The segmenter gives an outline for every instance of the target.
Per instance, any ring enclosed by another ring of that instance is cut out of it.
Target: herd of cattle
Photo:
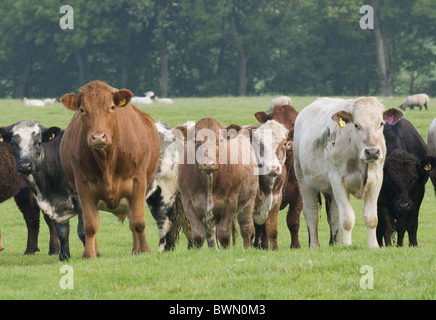
[[[78,215],[77,233],[84,245],[83,258],[99,257],[96,238],[100,222],[99,210],[111,212],[121,220],[128,218],[133,240],[133,254],[150,251],[146,238],[144,208],[146,202],[157,224],[159,235],[159,251],[174,249],[180,232],[186,235],[189,247],[201,247],[206,239],[210,248],[227,248],[236,238],[238,225],[245,247],[277,249],[277,221],[279,211],[288,207],[286,222],[291,234],[291,248],[299,248],[299,222],[302,209],[308,227],[310,248],[319,246],[317,227],[319,207],[324,197],[330,231],[330,243],[351,244],[351,233],[356,220],[348,195],[364,200],[363,215],[368,234],[368,247],[391,245],[393,232],[397,232],[397,245],[402,245],[406,230],[412,247],[417,245],[418,214],[429,175],[436,186],[436,120],[429,128],[428,147],[417,131],[398,109],[387,109],[374,97],[361,97],[353,100],[318,98],[299,113],[290,105],[275,105],[269,113],[261,111],[254,114],[259,123],[259,127],[232,125],[225,127],[216,119],[207,118],[173,127],[155,121],[131,103],[132,93],[127,89],[118,90],[103,82],[93,81],[82,87],[78,94],[66,94],[60,99],[64,106],[75,113],[66,130],[55,127],[46,128],[36,121],[22,121],[0,129],[0,203],[13,196],[22,213],[28,229],[28,240],[25,255],[38,251],[39,214],[41,209],[50,231],[49,254],[58,254],[61,260],[69,259],[69,218]],[[0,251],[3,250],[0,233]]]

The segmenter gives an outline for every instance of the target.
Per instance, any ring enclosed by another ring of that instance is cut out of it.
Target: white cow
[[[41,107],[45,106],[45,104],[42,100],[34,99],[27,99],[25,96],[22,101],[26,106],[34,106]]]
[[[295,122],[294,143],[295,170],[303,199],[303,211],[308,227],[311,247],[319,247],[317,230],[318,220],[318,192],[333,195],[331,206],[331,233],[336,236],[336,242],[341,242],[341,229],[345,244],[351,245],[351,233],[355,220],[355,215],[349,200],[349,193],[359,199],[364,199],[363,215],[368,234],[368,247],[378,247],[376,236],[377,216],[377,200],[382,185],[383,175],[383,167],[386,151],[383,129],[385,122],[395,124],[402,116],[401,110],[393,109],[385,110],[382,104],[374,97],[362,97],[352,100],[325,98],[319,98],[300,112]]]

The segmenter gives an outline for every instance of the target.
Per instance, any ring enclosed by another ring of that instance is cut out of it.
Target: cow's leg
[[[355,222],[355,215],[349,199],[349,195],[347,191],[343,185],[339,175],[336,177],[330,177],[333,192],[333,196],[338,208],[339,214],[339,221],[343,234],[343,241],[345,245],[352,245],[352,230],[354,226]]]
[[[324,194],[325,199],[326,203],[326,208],[328,221],[330,228],[330,239],[329,243],[330,245],[337,244],[341,244],[342,242],[342,237],[340,224],[339,219],[339,210],[336,202],[334,197],[332,195]]]
[[[286,219],[288,228],[291,234],[291,243],[290,248],[300,248],[299,237],[300,218],[302,207],[302,198],[299,187],[295,187],[293,196],[290,198],[294,199],[289,203],[287,217]]]
[[[145,252],[151,252],[147,242],[145,232],[146,226],[144,206],[144,202],[146,190],[145,184],[143,185],[138,183],[134,187],[135,191],[131,198],[129,202],[129,210],[128,215],[129,221],[129,225],[132,232],[133,241],[134,243],[132,253],[137,254]]]
[[[56,227],[56,225],[55,221],[45,214],[43,214],[43,217],[49,229],[50,238],[49,243],[49,255],[58,255],[60,252],[60,241]]]
[[[268,236],[269,243],[270,245],[269,247],[273,250],[278,250],[277,238],[278,234],[277,222],[279,209],[281,200],[280,200],[272,207],[265,222],[265,227],[266,233]]]
[[[403,245],[404,236],[406,231],[406,226],[404,217],[400,218],[402,219],[397,220],[396,224],[397,238],[397,246],[398,246],[402,247]]]
[[[25,188],[20,190],[18,194],[14,196],[14,200],[22,213],[26,224],[28,234],[27,239],[27,245],[24,254],[33,254],[38,251],[40,251],[38,247],[38,238],[40,223],[40,210],[38,206],[34,204],[34,197],[29,188]],[[57,249],[59,250],[59,244]]]
[[[75,211],[77,212],[78,216],[77,233],[80,240],[82,241],[83,245],[85,245],[85,236],[83,220],[83,213],[82,208],[80,204],[79,200],[77,197],[73,197],[73,202]]]
[[[385,236],[387,224],[386,214],[386,212],[388,216],[387,210],[384,206],[383,208],[379,203],[378,208],[378,215],[379,219],[378,224],[376,229],[376,233],[377,241],[380,247],[383,246],[383,240]],[[386,246],[388,246],[388,244],[386,240],[385,241]]]
[[[365,224],[367,229],[368,239],[368,246],[371,248],[378,248],[379,246],[377,241],[376,230],[378,222],[377,211],[377,204],[380,190],[381,186],[381,183],[374,183],[372,187],[367,191],[364,197],[364,201],[363,216]],[[383,181],[380,178],[379,181]]]
[[[96,238],[100,223],[100,217],[99,213],[97,209],[97,201],[91,198],[91,194],[85,186],[78,184],[77,189],[79,196],[80,201],[82,208],[83,216],[82,216],[84,228],[85,236],[85,247],[83,252],[82,257],[88,259],[97,257],[99,254],[97,247],[97,240]]]
[[[300,183],[300,188],[303,199],[303,212],[306,222],[308,228],[309,236],[309,244],[311,248],[319,247],[318,234],[318,229],[317,231],[318,223],[318,191],[312,188],[304,183]]]
[[[418,246],[417,239],[417,230],[418,226],[417,223],[414,223],[410,225],[408,224],[406,229],[408,233],[409,241],[409,246],[413,246],[414,247]]]
[[[227,212],[222,218],[219,224],[218,223],[217,233],[217,237],[221,246],[225,249],[227,249],[230,245],[230,239],[233,226],[233,221],[236,217],[236,212],[232,213],[231,212]]]
[[[206,216],[203,220],[203,224],[205,229],[208,246],[210,248],[218,250],[217,239],[216,221],[212,214],[206,214]]]
[[[183,207],[187,218],[191,227],[192,237],[193,246],[197,248],[201,248],[203,246],[206,236],[205,228],[201,220],[196,213],[193,207],[192,203],[190,199],[182,199]]]
[[[61,261],[68,260],[70,257],[69,244],[69,230],[70,232],[69,225],[69,220],[68,222],[63,224],[57,223],[55,223],[58,236],[59,236],[60,246],[59,260]]]
[[[244,248],[248,248],[253,246],[253,244],[252,240],[255,233],[254,226],[253,217],[252,219],[252,214],[254,206],[254,198],[249,204],[238,213],[237,218],[240,229],[241,235],[243,240]]]

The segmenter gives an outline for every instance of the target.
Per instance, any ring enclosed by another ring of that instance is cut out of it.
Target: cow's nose
[[[206,161],[198,166],[201,171],[211,172],[219,170],[218,169],[218,164],[211,160],[212,161]]]
[[[266,167],[267,171],[267,175],[271,177],[274,177],[280,174],[280,166],[274,165],[267,165]]]
[[[106,143],[107,137],[106,133],[102,132],[104,133],[95,133],[91,134],[91,138],[93,143],[97,143],[101,142]]]
[[[365,151],[365,155],[366,159],[371,160],[377,160],[379,158],[380,154],[380,148],[366,148]]]
[[[410,202],[411,201],[398,201],[397,204],[398,209],[401,211],[406,211],[410,210],[411,205]]]
[[[26,174],[31,172],[32,170],[32,168],[30,160],[26,159],[22,159],[18,164],[18,171],[21,173]]]

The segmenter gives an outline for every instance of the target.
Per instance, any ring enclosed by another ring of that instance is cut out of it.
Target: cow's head
[[[61,129],[57,127],[44,128],[39,122],[33,121],[21,121],[16,124],[5,137],[6,141],[11,143],[18,173],[19,172],[25,174],[31,174],[38,170],[44,159],[42,149],[43,148],[42,144],[50,141],[56,138],[61,133]]]
[[[195,135],[195,146],[196,163],[199,170],[206,173],[211,173],[219,169],[220,158],[220,146],[225,142],[221,131],[225,128],[220,122],[212,118],[203,118],[197,122],[193,128],[187,130],[188,135],[187,140],[188,145],[191,141],[190,132],[194,129]]]
[[[275,120],[284,125],[289,131],[289,137],[293,142],[294,128],[295,122],[297,115],[298,117],[298,112],[292,106],[288,105],[276,105],[270,113],[268,114],[262,111],[256,112],[254,116],[255,116],[257,120],[261,123],[265,123],[269,120]]]
[[[292,149],[293,144],[288,130],[280,123],[274,120],[268,120],[257,129],[253,130],[252,137],[253,144],[256,156],[260,169],[260,173],[272,177],[282,174],[282,168],[286,159],[286,151]]]
[[[392,152],[387,158],[384,165],[383,192],[393,203],[392,211],[394,218],[399,219],[406,215],[420,205],[421,198],[424,193],[425,184],[428,178],[430,171],[436,169],[436,157],[427,156],[420,160],[415,156],[403,150],[397,149]]]
[[[117,90],[105,83],[100,81],[93,81],[82,87],[77,95],[73,93],[65,94],[61,99],[61,101],[67,109],[80,112],[79,116],[82,124],[83,132],[87,140],[88,146],[97,150],[102,150],[113,144],[113,137],[117,134],[118,126],[116,116],[115,116],[117,108],[124,107],[128,105],[133,95],[132,92],[126,89]]]
[[[354,144],[358,150],[359,154],[359,158],[367,163],[372,163],[384,157],[386,151],[383,130],[383,126],[387,123],[391,125],[396,124],[403,116],[402,112],[394,108],[385,110],[382,104],[374,97],[364,97],[356,100],[348,111],[343,110],[339,111],[332,116],[332,120],[335,121],[342,130],[348,130],[350,137],[350,143]]]

